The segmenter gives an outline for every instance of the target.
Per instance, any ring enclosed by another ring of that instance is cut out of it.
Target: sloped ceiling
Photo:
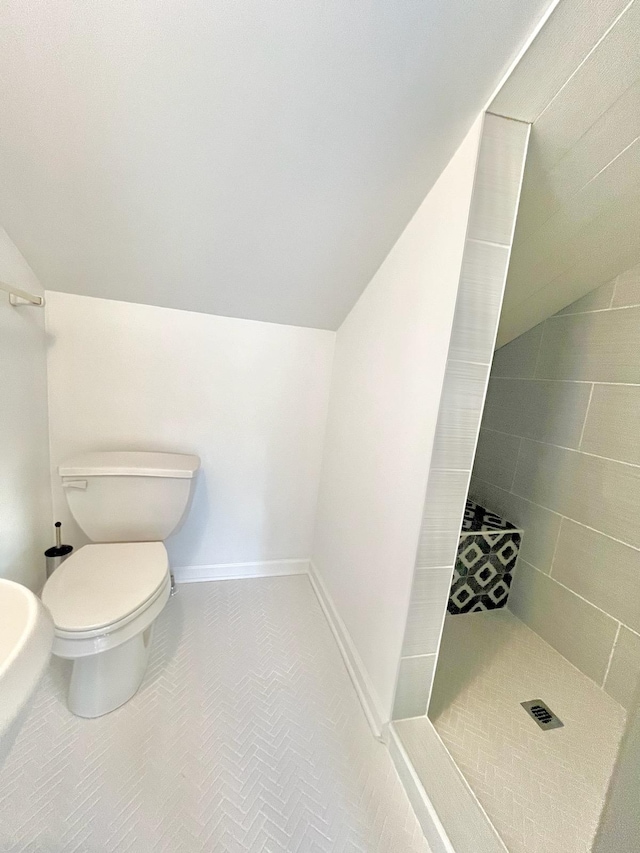
[[[166,0],[47,0],[41,3],[3,2],[0,13],[0,221],[48,289],[242,317],[333,329],[340,324],[441,171],[550,0],[375,0],[367,4],[334,0]]]
[[[490,107],[494,112],[533,122],[520,206],[497,345],[503,345],[593,289],[640,262],[640,0],[611,0],[595,3],[591,0],[562,0]]]

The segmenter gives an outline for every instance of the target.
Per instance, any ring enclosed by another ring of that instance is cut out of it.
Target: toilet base
[[[142,632],[112,649],[74,660],[68,696],[68,706],[72,713],[80,717],[93,718],[107,714],[124,704],[135,695],[141,684],[148,664],[153,628],[153,623]]]

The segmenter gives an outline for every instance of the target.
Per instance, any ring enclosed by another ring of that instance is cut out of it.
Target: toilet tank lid
[[[134,451],[105,451],[103,452],[91,452],[72,457],[59,465],[58,472],[61,477],[122,476],[157,477],[188,479],[193,478],[200,465],[200,458],[194,455],[173,453]]]

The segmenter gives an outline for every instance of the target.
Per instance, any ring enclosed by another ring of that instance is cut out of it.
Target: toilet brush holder
[[[55,545],[45,551],[46,565],[46,577],[48,579],[58,566],[72,553],[73,549],[71,545],[62,544],[61,539],[61,522],[55,522]]]

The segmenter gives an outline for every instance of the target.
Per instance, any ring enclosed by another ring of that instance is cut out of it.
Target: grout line
[[[511,438],[518,438],[522,441],[532,441],[538,444],[544,444],[548,447],[556,447],[560,450],[572,450],[585,456],[595,456],[595,453],[588,453],[579,449],[578,447],[571,447],[567,444],[553,444],[549,441],[542,441],[538,438],[532,438],[527,435],[519,435],[514,432],[505,432],[500,429],[495,429],[492,427],[482,427],[482,432],[492,432],[498,435],[505,435]],[[633,462],[623,462],[619,459],[611,459],[612,462],[621,462],[622,465],[633,465]],[[601,455],[600,459],[608,459],[609,457]],[[510,489],[504,491],[512,491]]]
[[[572,518],[567,516],[561,516],[562,519],[578,525],[618,543],[623,545],[635,551],[640,551],[640,547],[631,544],[613,536]],[[539,506],[544,509],[548,509],[546,507],[542,507],[542,505],[534,504],[534,505]],[[552,510],[548,510],[558,515],[560,514]],[[514,495],[518,498],[522,496]]]
[[[620,544],[622,544],[631,549],[636,551],[640,551],[640,547],[631,544],[588,525],[567,516],[562,516],[567,520],[584,528],[597,533]]]
[[[496,374],[491,374],[491,380],[498,379],[504,380],[521,381],[548,382],[557,382],[579,384],[609,385],[613,386],[636,387],[640,386],[640,383],[603,381],[590,379],[580,379],[570,378],[560,379],[549,377],[530,377],[508,376]]]
[[[614,285],[608,305],[602,308],[590,308],[574,311],[566,310],[574,303],[572,303],[546,319],[558,319],[595,313],[604,313],[622,307],[634,307],[632,306],[619,306],[615,309],[611,309],[615,290],[615,278],[613,281]],[[575,302],[580,301],[590,295],[597,290],[613,283],[609,281],[595,287],[584,296],[575,300]]]
[[[528,441],[560,449],[583,453],[577,448],[575,448],[568,445],[559,445],[526,436],[520,436],[515,433],[511,433],[489,427],[482,427],[482,431],[489,432],[510,437],[518,438],[522,441]],[[584,452],[584,455],[595,455]],[[620,462],[620,460],[614,460],[616,462]],[[631,463],[621,463],[624,464],[633,464]]]
[[[513,475],[511,482],[510,491],[514,488],[517,474],[521,450],[522,448],[523,438],[519,436],[519,441],[518,450],[515,463]]]
[[[601,686],[604,689],[609,673],[612,663],[615,650],[617,646],[618,640],[621,632],[622,624],[623,623],[619,622],[615,637],[613,643],[611,651]]]
[[[401,655],[400,660],[413,659],[419,658],[434,657],[436,656],[436,652],[431,652],[427,653],[408,655]]]
[[[570,592],[574,596],[595,609],[613,621],[618,623],[621,621],[597,605],[554,577],[552,577],[533,564],[523,559],[524,563],[532,567],[538,573],[551,580],[566,591]]]
[[[550,562],[548,576],[552,577],[553,568],[560,540],[560,536],[563,524],[566,519],[566,516],[562,516],[556,535],[556,538],[553,551],[552,558]]]
[[[503,435],[511,437],[515,437],[521,439],[524,437],[517,435],[514,433],[510,433],[502,430],[498,430],[490,427],[485,427],[481,427],[481,431],[486,432],[490,432],[499,435]]]
[[[600,37],[582,60],[540,113],[536,117],[533,121],[538,121],[551,106],[579,72],[606,39],[633,4],[635,0],[630,1]]]
[[[430,471],[442,473],[442,472],[461,473],[470,473],[472,469],[468,468],[439,467],[434,460],[434,464]]]
[[[596,313],[602,313],[617,312],[636,308],[640,307],[637,303],[632,305],[613,306],[585,311],[579,311],[562,314],[555,314],[548,318],[542,322],[546,322],[549,320],[561,320],[570,317]]]
[[[567,663],[582,676],[588,679],[596,687],[604,692],[604,687],[597,682],[592,676],[588,675],[569,658],[554,645],[550,641],[546,639],[526,621],[516,613],[509,608],[507,603],[507,608],[508,612],[537,637],[557,652],[564,660]],[[620,705],[620,703],[607,693],[608,698]],[[541,571],[531,564],[527,564],[537,571]]]
[[[565,516],[555,510],[545,506],[515,492],[509,491],[486,480],[476,477],[477,481],[484,483],[505,493],[513,496],[560,518],[571,522],[625,546],[635,551],[640,551],[640,546],[636,546],[622,540],[568,516]]]
[[[486,367],[491,367],[491,362],[482,362],[464,359],[449,357],[447,359],[447,366],[450,365],[462,364],[463,365],[472,365]]]
[[[473,537],[480,535],[484,533],[493,534],[501,533],[505,534],[512,533],[519,533],[523,535],[526,531],[526,528],[516,527],[511,527],[507,528],[499,528],[483,530],[463,530],[460,534],[460,538]],[[431,568],[429,567],[423,567],[423,571],[426,568]],[[441,567],[445,569],[450,567]]]
[[[640,464],[629,462],[588,452],[577,448],[562,447],[558,445],[554,445],[547,442],[542,442],[535,439],[528,439],[531,441],[548,446],[555,447],[584,456],[592,458],[596,458],[605,461],[612,462],[616,464],[623,465],[633,468],[640,468]]]
[[[588,416],[593,395],[594,391],[594,387],[593,382],[591,388],[589,395],[587,406],[586,408],[584,420],[577,447],[581,449],[585,431],[587,423]]]
[[[628,627],[625,623],[620,621],[616,616],[613,616],[601,607],[599,607],[583,595],[573,589],[560,581],[556,578],[553,578],[541,569],[524,559],[522,562],[534,569],[542,575],[557,584],[572,595],[574,595],[590,607],[592,607],[608,619],[610,619],[614,622],[618,622],[626,628]],[[630,631],[634,629],[629,628]]]
[[[549,382],[556,382],[570,384],[585,384],[592,381],[590,380],[553,379],[533,377],[507,376],[493,375],[491,377],[491,381],[500,380],[500,381],[519,382],[525,381],[542,383]]]
[[[630,149],[638,143],[640,136],[636,137],[593,175],[583,184],[577,189],[569,194],[563,203],[568,204],[575,200],[583,191],[589,187],[604,173]],[[553,218],[558,215],[558,208],[549,214],[546,219],[540,222],[530,233],[535,234],[544,229]],[[592,289],[595,290],[611,282],[606,280]],[[636,0],[631,0],[628,9]],[[575,312],[579,314],[584,312]]]
[[[511,495],[519,498],[534,506],[538,507],[562,518],[562,514],[555,511],[536,502],[522,496],[516,493],[506,489],[480,477],[476,477],[475,479],[480,482],[488,485],[494,488],[496,488],[508,495]]]
[[[619,278],[619,274],[614,280],[614,285],[612,291],[612,293],[609,305],[609,309],[613,308],[614,303],[617,290]]]
[[[599,459],[632,468],[640,468],[640,463],[633,463],[611,457],[608,457],[582,450],[578,447],[571,447],[567,445],[560,445],[525,436],[519,436],[513,433],[508,433],[486,427],[482,427],[483,431],[491,432],[500,435],[506,435],[512,437],[518,438],[522,441],[527,441],[545,446],[567,451],[571,453],[576,453],[582,456]]]
[[[541,324],[542,326],[540,337],[538,344],[535,363],[534,366],[532,376],[531,378],[537,378],[537,372],[541,354],[544,335],[547,320],[543,320]]]
[[[489,246],[498,247],[509,250],[511,244],[475,238],[468,237],[466,242],[472,242],[470,243],[489,245]]]

